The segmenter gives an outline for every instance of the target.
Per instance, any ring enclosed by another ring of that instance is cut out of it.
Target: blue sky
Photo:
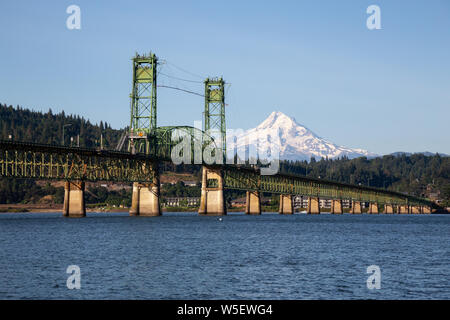
[[[161,72],[172,76],[199,81],[208,76],[222,76],[231,84],[227,90],[227,127],[248,129],[255,126],[275,110],[284,112],[322,137],[344,146],[364,148],[379,154],[401,151],[417,152],[425,151],[450,153],[450,2],[445,0],[415,1],[235,1],[24,1],[0,2],[0,102],[45,111],[49,109],[82,115],[94,122],[106,121],[118,129],[129,124],[129,95],[131,88],[131,58],[135,52],[153,52],[168,63],[161,65]],[[158,92],[158,125],[193,125],[194,120],[200,120],[204,105],[201,97],[161,88]],[[381,30],[368,30],[366,26],[366,8],[373,3],[381,7]],[[81,30],[66,29],[67,8],[71,3],[81,7]],[[160,84],[173,85],[202,93],[202,84],[178,81],[161,75],[158,80]]]

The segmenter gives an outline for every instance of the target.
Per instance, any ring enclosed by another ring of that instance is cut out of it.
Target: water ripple
[[[0,299],[450,299],[450,276],[447,270],[450,263],[450,216],[368,216],[297,215],[287,216],[269,214],[253,217],[233,213],[220,222],[215,218],[186,213],[169,213],[157,218],[129,217],[125,214],[89,214],[85,219],[66,219],[57,214],[24,214],[0,214]],[[69,290],[66,286],[66,267],[73,264],[81,268],[81,290]],[[366,286],[367,277],[366,268],[372,264],[381,267],[382,278],[380,290],[368,290]]]

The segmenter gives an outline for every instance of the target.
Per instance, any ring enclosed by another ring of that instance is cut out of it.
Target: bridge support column
[[[279,212],[281,214],[293,214],[294,212],[293,202],[292,195],[286,195],[282,194],[280,195]]]
[[[389,204],[385,204],[384,207],[384,213],[388,214],[392,214],[394,213],[394,209],[393,205]]]
[[[226,207],[224,199],[224,187],[223,174],[220,169],[214,169],[203,166],[202,171],[202,180],[201,197],[199,210],[199,214],[204,215],[226,215]]]
[[[354,214],[360,214],[362,213],[361,202],[357,201],[353,201],[352,204],[351,213]]]
[[[82,181],[66,181],[65,184],[64,205],[63,208],[63,216],[68,217],[85,217],[86,213],[84,196],[85,188],[85,183]]]
[[[318,197],[309,197],[308,200],[308,204],[307,213],[310,214],[320,214],[320,201]]]
[[[133,183],[132,204],[129,213],[132,216],[161,216],[160,201],[160,190],[159,181],[156,183],[139,183],[137,182]]]
[[[409,206],[407,205],[400,205],[398,208],[398,213],[401,214],[409,214],[410,212]]]
[[[425,214],[431,214],[431,207],[423,206],[422,209],[422,213]]]
[[[419,206],[411,206],[411,213],[414,214],[421,214],[422,212],[421,207]]]
[[[342,200],[332,200],[331,206],[331,210],[330,213],[333,214],[343,214],[343,211]]]
[[[245,214],[256,215],[260,215],[261,213],[261,206],[260,193],[257,191],[247,191],[246,194],[246,203]]]
[[[369,205],[369,209],[368,214],[377,214],[379,213],[378,208],[378,204],[376,203],[370,202]]]
[[[153,183],[143,183],[135,182],[133,183],[132,198],[132,204],[129,213],[132,216],[161,216],[160,197],[160,180],[159,176],[158,163],[153,163],[151,169],[153,176]]]

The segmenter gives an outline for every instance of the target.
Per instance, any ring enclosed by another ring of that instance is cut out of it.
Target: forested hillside
[[[56,144],[61,145],[63,142],[63,125],[64,127],[64,145],[71,145],[71,136],[73,139],[72,145],[77,145],[77,138],[79,134],[80,147],[95,147],[100,146],[101,135],[103,140],[103,147],[114,150],[124,130],[113,130],[108,123],[100,121],[98,124],[93,124],[89,121],[78,115],[67,115],[63,112],[54,115],[51,109],[45,113],[27,110],[22,108],[3,105],[0,104],[0,139],[9,139],[10,137],[14,140],[50,144]]]
[[[418,196],[430,196],[442,199],[445,206],[450,206],[450,158],[438,155],[429,156],[421,154],[401,155],[390,155],[372,159],[368,159],[364,157],[350,160],[346,158],[335,160],[323,159],[319,161],[283,161],[280,165],[280,172],[296,174],[349,183],[388,189]],[[50,110],[46,113],[32,111],[17,107],[8,106],[0,104],[0,139],[9,139],[10,134],[13,140],[55,144],[62,144],[62,129],[65,125],[64,139],[65,145],[70,145],[71,141],[70,137],[74,138],[72,144],[76,146],[78,134],[81,147],[98,147],[102,135],[104,148],[114,149],[124,130],[116,130],[106,123],[93,124],[88,120],[76,115],[54,114]],[[62,201],[62,191],[56,188],[38,186],[32,181],[0,179],[0,203],[7,203],[35,201],[39,198],[48,194],[54,195],[55,201]],[[178,185],[172,188],[164,187],[161,194],[169,196],[189,196],[198,195],[197,187],[185,188]],[[169,163],[162,165],[161,171],[188,172],[199,176],[200,166],[177,166]],[[106,189],[92,190],[96,197],[89,198],[87,202],[107,201],[108,197]],[[124,195],[119,192],[113,196],[108,196],[116,202]],[[229,196],[238,196],[238,193],[228,192]]]

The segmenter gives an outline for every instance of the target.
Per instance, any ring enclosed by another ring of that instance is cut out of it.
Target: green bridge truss
[[[262,175],[256,170],[242,167],[232,166],[222,166],[225,188],[232,189],[257,191],[275,194],[284,194],[299,195],[329,199],[348,199],[363,202],[375,202],[379,204],[407,205],[433,206],[432,202],[428,200],[391,191],[368,187],[352,185],[338,182],[286,174],[268,175]]]
[[[190,153],[190,163],[194,164],[195,163],[201,164],[201,159],[195,159],[195,154],[202,154],[207,145],[212,144],[212,149],[217,149],[214,139],[201,130],[197,128],[189,126],[167,126],[163,127],[158,127],[155,134],[156,136],[156,147],[150,149],[150,155],[164,161],[172,161],[172,151],[185,137],[190,144],[190,150],[186,150]]]
[[[5,177],[23,178],[44,180],[48,179],[61,180],[105,181],[128,182],[151,182],[155,180],[153,168],[158,161],[170,161],[170,155],[174,146],[178,143],[177,139],[172,140],[172,134],[175,130],[187,132],[191,137],[191,154],[194,154],[194,142],[202,131],[191,127],[162,127],[157,129],[158,145],[157,154],[149,155],[140,153],[134,154],[127,152],[108,151],[102,150],[6,141],[0,140],[0,176]],[[433,206],[431,201],[390,191],[323,180],[285,174],[269,175],[261,175],[257,170],[235,165],[216,165],[210,167],[222,169],[224,179],[224,185],[227,189],[250,190],[278,194],[289,194],[332,199],[348,199],[365,202],[376,202],[381,204]]]
[[[129,152],[120,152],[108,151],[84,148],[76,148],[28,143],[0,141],[0,176],[6,177],[40,179],[45,180],[74,180],[97,181],[122,181],[126,182],[141,181],[152,181],[153,178],[151,169],[154,161],[150,158],[140,155],[134,155],[131,157]]]
[[[0,176],[7,177],[41,179],[98,181],[153,182],[153,172],[151,168],[155,162],[172,160],[172,150],[183,138],[188,137],[190,144],[190,163],[194,163],[195,152],[202,152],[206,144],[213,143],[212,138],[205,134],[199,129],[187,126],[168,126],[155,129],[156,148],[150,148],[150,154],[103,150],[89,148],[67,147],[56,145],[37,144],[33,143],[0,140]],[[196,150],[199,145],[202,150]]]
[[[69,147],[0,140],[0,177],[6,177],[40,179],[133,182],[147,183],[155,181],[155,166],[161,161],[173,161],[173,153],[193,164],[203,164],[203,152],[208,145],[210,151],[226,154],[225,94],[224,89],[225,83],[222,78],[206,79],[205,88],[204,131],[188,126],[179,126],[157,127],[157,69],[158,59],[154,54],[133,56],[133,77],[131,97],[131,113],[128,152]],[[224,187],[230,189],[249,190],[279,194],[296,194],[313,197],[336,199],[348,199],[364,202],[376,202],[380,204],[433,206],[433,203],[427,200],[389,191],[291,175],[280,174],[269,176],[263,175],[251,168],[233,165],[213,166],[222,170],[224,178]],[[187,137],[186,148],[179,150],[180,142]],[[213,138],[204,132],[214,136],[218,134],[220,142],[216,145]],[[190,153],[182,157],[184,152]]]

